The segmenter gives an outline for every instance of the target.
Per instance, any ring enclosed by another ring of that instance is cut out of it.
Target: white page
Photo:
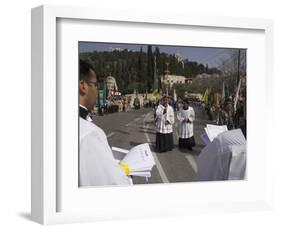
[[[222,126],[207,124],[206,132],[211,142],[212,142],[215,137],[221,133],[226,131],[228,130],[226,125],[222,125]]]
[[[151,171],[153,167],[153,166],[146,167],[135,165],[134,164],[134,168],[130,170],[135,172],[140,171]]]
[[[141,171],[143,172],[133,172],[129,174],[132,176],[136,176],[147,177],[151,177],[151,173],[146,171]]]
[[[120,152],[125,154],[129,153],[129,150],[121,148],[116,147],[112,147],[112,151],[115,151]]]
[[[131,171],[133,171],[136,169],[140,171],[142,169],[150,169],[150,171],[155,164],[149,145],[146,143],[147,144],[143,144],[136,146],[130,150],[128,154],[121,160],[121,162],[128,165]]]
[[[113,157],[117,160],[121,161],[129,151],[129,150],[124,149],[115,147],[112,147],[112,151]]]

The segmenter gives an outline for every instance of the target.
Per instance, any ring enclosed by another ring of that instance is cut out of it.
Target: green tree
[[[154,73],[154,60],[152,50],[152,46],[150,45],[148,45],[147,54],[147,90],[150,91],[151,91],[152,87],[153,87]]]

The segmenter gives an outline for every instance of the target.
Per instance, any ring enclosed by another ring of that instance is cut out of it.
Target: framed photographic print
[[[43,224],[118,219],[173,216],[219,211],[238,211],[266,209],[271,208],[271,191],[272,181],[270,165],[269,138],[260,134],[270,132],[271,126],[261,126],[258,133],[255,126],[265,119],[270,119],[270,115],[259,107],[265,104],[268,110],[274,106],[271,99],[273,45],[272,38],[273,26],[271,20],[218,17],[200,17],[184,15],[167,15],[148,12],[131,12],[58,6],[41,6],[32,10],[32,219]]]

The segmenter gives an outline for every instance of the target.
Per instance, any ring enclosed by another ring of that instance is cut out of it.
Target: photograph
[[[112,4],[86,6],[45,4],[32,8],[27,22],[30,27],[29,38],[17,40],[22,43],[31,40],[30,59],[24,57],[21,61],[32,61],[23,65],[31,74],[29,85],[31,131],[28,154],[29,179],[30,187],[25,193],[30,201],[22,200],[29,212],[17,212],[22,221],[38,226],[34,222],[44,225],[65,225],[80,223],[92,229],[92,224],[113,223],[112,227],[117,230],[119,221],[122,230],[127,223],[142,229],[146,226],[187,226],[205,229],[211,226],[219,229],[233,223],[232,228],[256,226],[275,226],[279,219],[278,167],[278,120],[279,116],[278,97],[279,75],[274,72],[275,60],[276,21],[271,18],[277,16],[260,6],[251,10],[251,6],[226,5],[220,13],[216,4],[154,4],[132,4],[131,8],[112,1]],[[7,219],[7,224],[16,223],[15,218]],[[10,181],[25,181],[6,177]],[[11,46],[7,46],[12,57]],[[186,12],[192,8],[192,15]],[[30,6],[23,8],[28,12]],[[22,174],[15,173],[15,178]],[[155,225],[150,223],[155,219]]]
[[[205,47],[151,44],[136,44],[87,41],[78,41],[79,56],[77,60],[79,68],[78,80],[79,102],[79,174],[79,187],[106,186],[124,186],[167,183],[178,183],[213,181],[247,180],[246,156],[247,122],[247,48],[217,47]]]

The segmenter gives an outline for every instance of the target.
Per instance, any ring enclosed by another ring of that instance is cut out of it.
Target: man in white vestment
[[[179,148],[188,148],[190,151],[195,145],[195,143],[193,129],[193,123],[195,119],[195,114],[194,109],[190,106],[189,105],[188,99],[185,99],[183,105],[183,106],[177,113],[177,118],[179,122],[178,127],[179,144]]]
[[[156,144],[155,151],[160,152],[172,151],[174,145],[173,142],[173,133],[174,115],[174,111],[172,107],[168,103],[168,97],[164,95],[162,104],[159,104],[156,110],[156,114],[155,118],[156,122]]]
[[[90,115],[90,111],[92,111],[96,103],[97,93],[97,78],[93,67],[89,64],[80,60],[79,85],[80,106],[79,111],[80,116],[79,120],[80,128],[80,142],[79,165],[79,186],[93,186],[116,185],[126,185],[130,184],[129,176],[126,176],[125,171],[122,169],[114,158],[106,137],[104,131],[94,124]]]

